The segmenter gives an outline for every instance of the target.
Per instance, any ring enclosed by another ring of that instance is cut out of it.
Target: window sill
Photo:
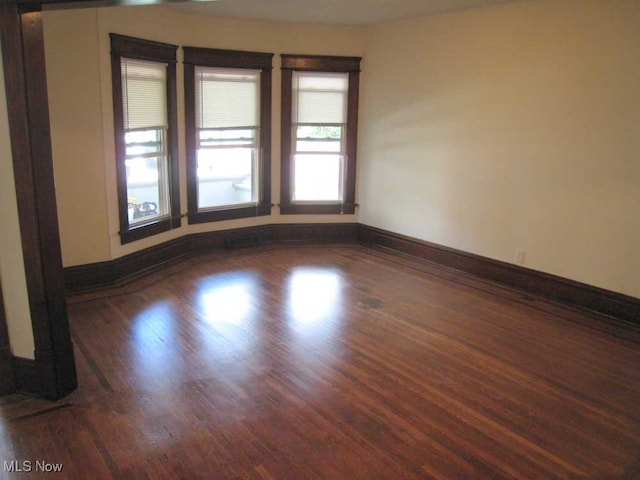
[[[283,214],[355,214],[355,204],[343,204],[337,203],[320,204],[316,203],[312,204],[296,203],[280,204],[280,213]]]
[[[120,231],[121,244],[126,244],[164,232],[181,226],[181,221],[179,217],[173,219],[167,218],[144,224],[133,226],[126,230]]]
[[[266,216],[271,214],[271,203],[264,203],[257,206],[248,206],[244,207],[215,210],[192,212],[188,213],[188,224],[195,224],[246,218],[262,216]]]

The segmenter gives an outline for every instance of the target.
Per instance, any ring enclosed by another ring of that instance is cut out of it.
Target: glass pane
[[[149,153],[163,153],[163,130],[152,129],[154,130],[131,131],[125,133],[125,137],[126,153],[127,157]]]
[[[155,219],[168,214],[168,191],[166,179],[166,157],[151,157],[149,158],[134,158],[125,160],[127,181],[128,215],[130,224],[140,223]]]
[[[297,136],[295,150],[298,152],[327,152],[340,153],[342,150],[342,127],[338,126],[297,126],[296,133]]]
[[[198,150],[197,154],[198,168],[197,172],[198,178],[198,209],[253,203],[257,201],[257,188],[254,180],[255,164],[258,151],[254,148],[206,148]]]
[[[341,201],[341,183],[342,157],[341,155],[320,154],[316,155],[310,154],[300,154],[294,156],[294,201]]]
[[[241,146],[255,146],[256,132],[254,129],[247,129],[235,130],[231,129],[229,130],[200,130],[199,135],[200,147],[218,147]]]

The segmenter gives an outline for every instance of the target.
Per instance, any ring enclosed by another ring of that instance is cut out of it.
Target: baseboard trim
[[[0,347],[0,396],[12,393],[15,391],[15,386],[11,352],[9,346]]]
[[[13,373],[14,375],[15,391],[38,395],[39,395],[41,390],[39,382],[36,364],[35,360],[17,357],[13,357],[12,360]]]
[[[66,292],[71,294],[121,285],[169,265],[200,254],[224,250],[235,239],[250,237],[258,239],[260,245],[336,243],[360,243],[386,249],[443,265],[481,278],[570,306],[614,317],[635,323],[640,323],[640,299],[553,275],[469,253],[374,227],[353,223],[322,223],[318,224],[274,224],[220,231],[191,234],[109,261],[64,268]]]
[[[484,257],[366,225],[358,224],[357,239],[363,244],[380,247],[436,263],[480,277],[484,279],[567,305],[614,317],[637,324],[640,323],[640,299],[585,284],[557,276]]]
[[[356,223],[320,223],[318,224],[273,224],[219,231],[191,234],[109,261],[68,267],[64,268],[66,293],[73,294],[108,287],[118,286],[169,265],[199,254],[223,250],[236,239],[244,237],[256,237],[261,245],[286,244],[343,243],[356,243],[358,227]]]

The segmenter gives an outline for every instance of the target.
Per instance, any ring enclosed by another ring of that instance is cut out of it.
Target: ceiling
[[[170,4],[170,8],[200,15],[210,15],[241,18],[265,21],[346,25],[373,25],[403,19],[484,6],[511,2],[520,0],[314,0],[310,1],[292,0],[211,0]]]

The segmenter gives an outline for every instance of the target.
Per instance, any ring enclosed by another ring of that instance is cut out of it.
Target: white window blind
[[[305,124],[341,124],[346,123],[347,113],[348,73],[297,72],[293,72],[293,122]]]
[[[167,128],[166,69],[166,64],[154,62],[121,58],[121,65],[123,88],[124,126],[126,130],[146,128]]]
[[[260,122],[259,110],[260,104],[260,71],[256,70],[214,68],[208,67],[196,67],[196,127],[203,129],[249,127],[258,127]]]

